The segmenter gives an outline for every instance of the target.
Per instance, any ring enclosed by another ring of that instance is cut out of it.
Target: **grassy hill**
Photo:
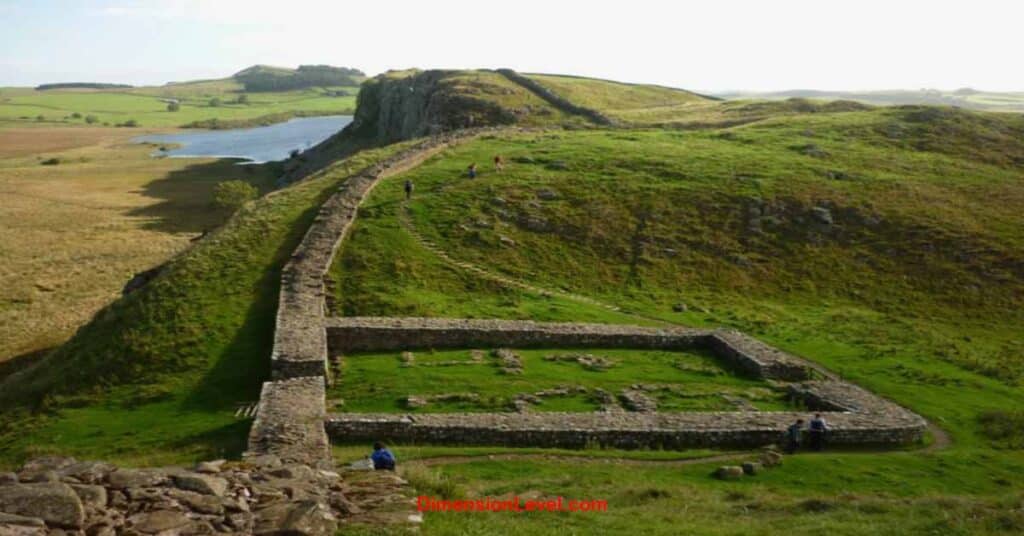
[[[293,74],[299,71],[285,70],[275,76],[268,75],[266,67],[256,66],[224,79],[169,83],[165,85],[129,88],[67,88],[40,90],[29,88],[0,88],[0,123],[83,124],[117,126],[134,120],[135,126],[150,127],[202,126],[206,128],[251,126],[280,121],[300,115],[352,114],[355,109],[355,97],[362,79],[361,73],[322,77],[313,75],[299,81]],[[181,109],[170,112],[168,104],[176,101]],[[268,76],[274,79],[270,82],[263,83]],[[247,83],[259,90],[247,89]]]
[[[650,122],[678,116],[713,102],[714,100],[685,90],[652,85],[628,84],[589,78],[558,75],[532,74],[528,76],[557,94],[580,106],[599,110],[609,117],[626,123],[639,122]]]
[[[829,100],[851,100],[876,105],[927,105],[954,106],[977,110],[1020,113],[1024,111],[1024,92],[996,92],[977,90],[969,88],[962,88],[957,90],[947,91],[930,89],[914,90],[891,90],[858,92],[850,91],[793,90],[765,93],[749,92],[722,93],[717,96],[728,99],[776,99],[807,98]]]
[[[546,457],[460,461],[407,474],[424,494],[476,497],[509,493],[609,499],[611,511],[592,515],[427,515],[425,533],[621,533],[641,526],[651,534],[862,533],[1008,534],[1023,531],[1024,408],[1024,235],[1024,117],[933,107],[875,108],[856,103],[803,100],[714,102],[684,92],[557,77],[538,79],[579,104],[647,126],[643,128],[596,128],[491,71],[434,71],[427,80],[419,73],[390,73],[366,85],[354,129],[369,146],[427,133],[396,110],[449,121],[447,129],[525,109],[520,122],[531,130],[497,132],[445,151],[414,170],[382,181],[364,206],[331,271],[336,314],[456,316],[735,327],[812,360],[927,417],[943,430],[928,450],[835,452],[788,457],[780,469],[728,484],[708,478],[715,464],[651,465],[652,459],[693,457],[694,453],[595,451],[596,462],[550,450],[531,451]],[[175,260],[151,286],[113,304],[38,366],[0,382],[0,460],[7,465],[29,454],[56,452],[138,463],[162,463],[238,453],[249,423],[232,415],[240,403],[252,401],[266,372],[280,268],[322,201],[350,173],[395,149],[389,145],[329,165],[323,172],[249,205],[220,231]],[[508,449],[399,444],[395,449],[403,466],[418,456],[507,454]],[[357,404],[392,410],[399,391],[444,381],[431,375],[388,386]],[[446,91],[383,108],[390,90],[417,95],[425,86]],[[365,446],[340,446],[339,456],[365,456]],[[369,378],[378,355],[350,370]],[[417,184],[411,203],[402,201],[406,178]],[[509,165],[499,174],[489,163],[501,154]],[[337,396],[360,396],[365,385],[352,385]],[[463,172],[474,161],[482,174],[472,181]],[[505,385],[487,385],[500,396]]]

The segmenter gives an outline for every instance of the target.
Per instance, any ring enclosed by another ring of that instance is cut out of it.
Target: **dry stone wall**
[[[731,367],[757,378],[790,383],[790,395],[812,411],[826,412],[830,427],[830,441],[835,444],[903,445],[921,440],[927,423],[919,416],[854,385],[831,377],[813,381],[812,364],[733,330],[670,329],[615,325],[496,320],[415,318],[351,317],[327,319],[326,325],[331,352],[406,350],[412,348],[514,347],[602,347],[676,349],[708,348]],[[579,448],[593,443],[619,448],[751,447],[776,442],[784,429],[798,418],[808,418],[808,412],[737,411],[668,413],[644,412],[402,414],[336,414],[327,418],[327,432],[333,438],[346,441],[382,439],[446,443]]]
[[[409,170],[453,143],[479,135],[483,130],[469,130],[430,138],[358,173],[349,179],[321,207],[313,223],[283,269],[272,354],[272,380],[263,385],[256,417],[250,431],[248,457],[275,455],[289,462],[324,465],[329,459],[328,441],[324,430],[325,402],[324,386],[327,378],[328,357],[325,325],[325,276],[338,247],[351,228],[360,204],[381,179]]]

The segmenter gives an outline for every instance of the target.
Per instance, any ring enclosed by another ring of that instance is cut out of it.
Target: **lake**
[[[352,121],[352,117],[345,115],[294,118],[285,122],[262,127],[222,130],[199,130],[191,132],[137,136],[133,141],[163,144],[175,144],[179,146],[158,154],[173,157],[212,157],[245,159],[253,164],[286,159],[294,149],[305,150],[319,143],[340,130]]]

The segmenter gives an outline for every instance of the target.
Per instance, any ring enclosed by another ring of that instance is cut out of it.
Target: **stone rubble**
[[[25,463],[17,473],[6,473],[0,484],[0,535],[36,535],[70,534],[94,536],[133,535],[179,535],[250,534],[331,535],[349,518],[365,511],[347,497],[353,488],[338,473],[300,464],[285,464],[275,456],[264,456],[255,463],[218,460],[200,463],[193,468],[174,467],[138,469],[120,468],[101,462],[80,462],[70,458],[38,458]],[[394,486],[386,488],[393,499],[396,491]]]

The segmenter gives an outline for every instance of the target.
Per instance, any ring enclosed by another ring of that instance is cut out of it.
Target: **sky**
[[[759,0],[628,0],[514,0],[510,1],[398,0],[323,1],[191,0],[132,1],[80,0],[0,0],[0,86],[23,86],[54,82],[83,81],[147,85],[186,80],[224,77],[253,64],[279,65],[326,64],[359,68],[369,74],[404,68],[511,68],[525,72],[563,73],[708,91],[809,89],[857,90],[973,87],[993,91],[1023,91],[1024,3],[1014,0],[929,1],[907,0]]]

